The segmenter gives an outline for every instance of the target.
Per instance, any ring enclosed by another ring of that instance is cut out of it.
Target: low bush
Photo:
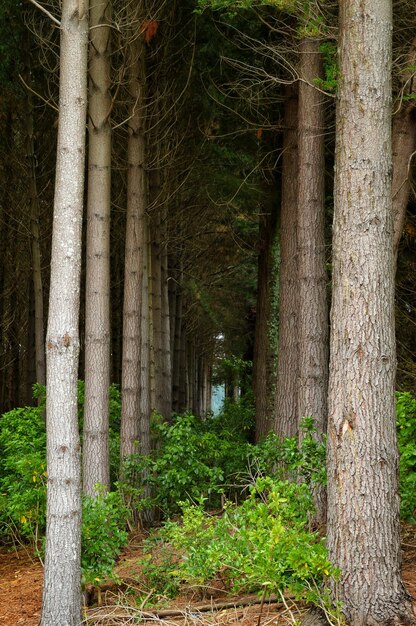
[[[45,388],[36,384],[34,391],[40,402],[38,406],[15,409],[1,416],[0,421],[0,533],[5,542],[26,541],[32,543],[34,548],[42,550],[41,546],[46,526],[46,475]],[[115,560],[127,539],[126,525],[129,513],[120,494],[117,483],[113,483],[114,491],[106,494],[99,486],[96,498],[83,497],[82,551],[82,569],[84,582],[95,584],[111,575]],[[110,389],[110,445],[113,480],[116,480],[116,466],[119,462],[118,434],[120,415],[120,392],[113,385]],[[82,427],[83,400],[83,383],[78,384],[80,423]]]
[[[248,498],[240,506],[227,502],[222,516],[213,516],[206,513],[202,501],[196,504],[184,503],[181,521],[168,521],[160,532],[148,542],[149,557],[144,561],[144,570],[150,585],[163,594],[176,593],[182,583],[204,589],[219,580],[225,589],[232,592],[257,592],[265,589],[269,593],[288,590],[300,598],[317,603],[322,600],[318,590],[324,579],[338,574],[329,562],[323,539],[308,530],[308,517],[313,511],[311,492],[306,484],[262,478],[251,487]]]
[[[97,494],[93,497],[84,496],[83,501],[82,526],[82,542],[81,557],[82,579],[84,584],[90,583],[95,586],[113,577],[113,570],[115,562],[122,548],[127,544],[128,534],[126,530],[129,517],[129,512],[119,491],[115,491],[108,493],[101,487],[97,485]]]
[[[405,520],[416,524],[416,400],[409,392],[397,392],[397,426],[398,442],[400,454],[400,483],[401,505],[401,517]]]

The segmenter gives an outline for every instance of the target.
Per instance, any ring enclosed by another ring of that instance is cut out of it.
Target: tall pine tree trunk
[[[342,603],[348,625],[361,626],[414,623],[410,600],[405,591],[400,572],[400,538],[398,484],[398,460],[395,417],[395,372],[393,227],[391,197],[391,41],[392,19],[391,0],[341,0],[340,5],[340,79],[337,115],[335,201],[333,255],[333,287],[328,437],[328,547],[331,560],[342,572],[336,595]]]
[[[297,392],[298,384],[298,292],[297,269],[297,211],[298,142],[297,135],[298,105],[298,87],[296,83],[286,87],[284,113],[282,193],[280,223],[280,242],[279,313],[278,358],[274,430],[280,437],[295,437],[298,431]]]
[[[59,117],[51,269],[49,312],[46,343],[47,365],[47,522],[42,613],[39,626],[78,626],[81,622],[80,556],[81,540],[81,476],[77,402],[77,386],[79,343],[79,313],[82,227],[87,89],[88,1],[63,0],[61,24]]]
[[[89,105],[88,182],[86,276],[85,343],[85,395],[83,437],[83,489],[85,494],[94,495],[97,483],[109,488],[109,448],[108,435],[109,403],[108,394],[110,379],[110,218],[111,196],[111,130],[109,117],[111,108],[110,81],[110,38],[111,0],[91,0],[90,8]]]
[[[135,37],[131,44],[131,54],[129,80],[129,89],[131,100],[131,117],[129,121],[128,160],[127,205],[123,322],[122,400],[121,445],[121,459],[138,451],[138,443],[141,438],[140,427],[141,405],[141,382],[143,327],[143,296],[145,288],[144,281],[144,259],[147,243],[147,224],[145,214],[147,202],[147,184],[145,168],[145,157],[146,153],[144,100],[145,78],[145,50],[143,37]]]
[[[411,186],[411,164],[416,148],[416,128],[415,101],[411,99],[401,103],[399,109],[393,117],[392,134],[392,146],[393,168],[392,190],[394,229],[394,254],[396,258],[405,220],[407,207],[409,199]],[[414,96],[413,80],[412,78],[416,61],[416,37],[412,43],[407,59],[407,67],[400,75],[402,87],[407,93],[410,86],[411,90]]]
[[[326,283],[324,228],[325,220],[324,189],[324,138],[323,95],[313,87],[314,80],[321,75],[321,56],[319,50],[319,41],[314,39],[304,39],[300,46],[300,76],[302,80],[299,85],[299,137],[298,142],[299,158],[298,181],[298,269],[299,286],[298,342],[299,366],[298,401],[298,418],[310,416],[314,418],[316,428],[319,436],[326,431],[327,409],[328,361],[328,324]]]

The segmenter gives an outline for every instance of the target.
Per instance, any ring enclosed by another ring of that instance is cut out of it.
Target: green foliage
[[[165,515],[171,515],[180,509],[179,502],[186,500],[197,501],[201,496],[207,499],[211,506],[220,506],[221,496],[228,490],[227,482],[235,475],[242,472],[245,468],[248,445],[244,440],[243,429],[237,433],[238,422],[231,427],[231,416],[225,412],[224,424],[221,424],[221,417],[204,420],[189,414],[174,416],[172,424],[156,421],[153,427],[158,440],[157,452],[148,457],[135,455],[127,461],[122,474],[127,485],[132,485],[132,479],[142,478],[141,490],[135,489],[136,503],[140,498],[140,493],[153,493],[151,500],[142,501],[139,508],[151,505],[159,507]],[[242,410],[243,420],[248,420],[248,410]]]
[[[281,11],[292,12],[296,9],[296,0],[198,0],[198,12],[202,11],[205,9],[210,8],[214,10],[226,10],[232,13],[240,9],[250,9],[255,6],[268,6],[273,7]]]
[[[105,579],[111,579],[113,575],[113,570],[116,559],[119,555],[122,548],[127,544],[128,536],[126,529],[129,516],[129,512],[119,491],[107,493],[102,487],[97,486],[97,494],[93,497],[84,496],[83,502],[82,537],[81,562],[83,584],[91,583],[96,586]]]
[[[302,434],[300,445],[295,437],[282,440],[272,433],[262,442],[250,448],[249,461],[250,468],[255,475],[270,476],[280,480],[288,476],[305,480],[311,486],[321,484],[326,484],[326,437],[321,442],[317,438],[313,418],[303,418],[300,427]]]
[[[337,50],[336,46],[333,42],[327,41],[320,44],[320,49],[323,58],[324,72],[324,78],[318,78],[313,82],[322,90],[332,93],[336,92],[338,84],[338,79],[339,71],[337,59]]]
[[[397,403],[396,407],[397,415],[397,424],[398,442],[400,454],[400,482],[401,504],[401,515],[403,519],[411,522],[416,523],[416,400],[409,392],[400,392],[396,394],[397,396]]]
[[[145,572],[151,579],[152,586],[158,583],[164,586],[158,590],[164,593],[179,589],[181,581],[193,586],[208,586],[214,579],[219,578],[227,590],[234,592],[253,592],[265,589],[270,593],[287,589],[294,593],[297,597],[316,602],[317,588],[326,577],[338,575],[329,562],[322,538],[307,530],[308,516],[313,510],[311,492],[306,484],[262,478],[253,485],[247,498],[240,507],[228,502],[222,516],[210,516],[204,511],[203,502],[183,505],[183,516],[180,522],[167,521],[159,536],[158,554],[160,554],[160,543],[164,546],[165,554],[162,560],[151,558],[145,561]],[[154,550],[156,544],[154,540],[149,549]],[[169,561],[169,546],[171,553]]]
[[[17,408],[1,416],[0,421],[0,529],[2,537],[21,537],[36,543],[44,531],[45,525],[46,491],[46,440],[44,416],[44,402],[35,407]],[[36,388],[40,396],[41,390]]]
[[[46,483],[47,479],[46,462],[45,404],[46,398],[45,387],[37,384],[34,388],[34,396],[39,402],[38,406],[15,409],[1,416],[0,421],[0,531],[5,540],[13,540],[20,539],[32,542],[36,547],[42,538],[46,525]],[[110,464],[114,481],[117,477],[119,458],[119,432],[121,399],[119,389],[112,384],[109,391],[110,405]],[[117,509],[116,502],[121,499],[117,491],[105,497],[100,494],[94,509],[87,499],[84,512],[88,519],[101,516],[112,524],[112,512]],[[119,535],[107,524],[103,524],[103,530],[115,539],[108,538],[109,544],[102,549],[104,565],[109,552],[123,534],[125,517],[121,512],[120,504],[117,514],[120,520]],[[80,426],[82,426],[84,399],[84,382],[78,381],[78,409]],[[91,556],[94,546],[90,547],[87,559],[91,560]],[[84,550],[89,545],[88,541],[84,538]],[[95,543],[100,539],[97,532]],[[102,505],[103,511],[99,513]]]

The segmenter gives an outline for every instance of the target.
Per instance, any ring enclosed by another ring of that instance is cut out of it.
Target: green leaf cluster
[[[156,419],[152,427],[158,442],[154,453],[147,457],[136,455],[127,460],[123,469],[123,477],[128,490],[128,485],[141,478],[141,489],[136,494],[140,501],[140,493],[153,493],[151,500],[142,500],[136,504],[142,509],[150,506],[157,506],[166,517],[180,511],[180,502],[186,500],[195,501],[202,497],[213,507],[220,506],[222,494],[230,491],[229,482],[234,483],[236,476],[245,471],[248,448],[248,444],[240,434],[233,434],[228,427],[230,420],[226,418],[222,425],[219,418],[203,420],[190,414],[175,415],[171,424]]]
[[[401,505],[401,517],[409,522],[416,523],[416,399],[408,392],[397,392],[397,399],[396,409],[397,417],[397,428],[398,442],[400,454],[400,483]]]
[[[35,407],[17,408],[1,416],[0,421],[0,532],[3,537],[21,537],[36,544],[44,531],[46,520],[46,440],[44,416],[44,402]]]
[[[83,500],[82,537],[81,561],[82,575],[83,584],[90,584],[97,586],[106,579],[114,579],[113,571],[115,562],[122,548],[127,544],[128,534],[126,528],[130,515],[119,490],[107,493],[102,486],[97,485],[95,497],[85,496]]]

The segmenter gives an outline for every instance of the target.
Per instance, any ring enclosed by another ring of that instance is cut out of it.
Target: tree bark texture
[[[274,431],[281,437],[295,437],[298,431],[297,393],[298,381],[298,318],[297,245],[297,199],[298,143],[297,131],[298,89],[297,83],[286,87],[284,111],[284,124],[282,174],[282,194],[280,218],[280,260],[279,293],[280,302],[279,311],[278,362],[275,410]]]
[[[326,431],[328,376],[328,319],[326,285],[324,228],[325,224],[324,181],[325,166],[324,157],[324,97],[313,85],[314,80],[322,74],[322,64],[318,39],[303,39],[300,46],[299,123],[298,154],[298,272],[298,338],[299,372],[297,413],[299,418],[310,416],[314,418],[318,436]]]
[[[142,322],[143,293],[144,289],[144,254],[147,243],[145,214],[147,202],[147,183],[145,167],[145,157],[146,153],[144,100],[145,80],[145,50],[143,38],[136,37],[131,45],[131,54],[129,80],[131,103],[131,117],[129,121],[128,158],[127,204],[124,293],[123,320],[122,400],[121,449],[121,459],[137,452],[140,437],[141,393]]]
[[[48,326],[46,343],[47,363],[47,514],[46,547],[42,610],[40,626],[78,626],[81,622],[80,557],[81,532],[81,476],[77,405],[77,387],[79,340],[78,316],[79,312],[82,220],[83,206],[87,83],[88,7],[87,0],[81,4],[76,0],[62,0],[59,116],[57,157]]]
[[[328,439],[328,547],[331,561],[342,570],[337,592],[349,624],[357,626],[413,622],[410,602],[403,585],[400,573],[400,539],[398,485],[398,457],[396,440],[394,387],[395,377],[393,225],[391,201],[391,0],[341,0],[340,5],[340,77],[337,115],[335,201],[333,253],[333,300],[331,318],[331,346]]]
[[[405,222],[406,212],[410,194],[411,184],[411,164],[416,148],[416,109],[414,100],[399,102],[399,108],[393,117],[392,134],[392,147],[393,169],[392,190],[394,229],[394,254],[396,258]],[[410,48],[407,60],[407,68],[401,74],[402,93],[400,97],[414,95],[413,79],[414,69],[416,62],[416,37]]]
[[[88,184],[86,275],[85,344],[85,395],[83,437],[83,491],[89,495],[94,495],[97,483],[109,488],[109,446],[108,437],[110,365],[110,219],[111,197],[111,136],[110,117],[111,103],[110,84],[110,43],[111,1],[91,0],[90,8],[89,103]]]

